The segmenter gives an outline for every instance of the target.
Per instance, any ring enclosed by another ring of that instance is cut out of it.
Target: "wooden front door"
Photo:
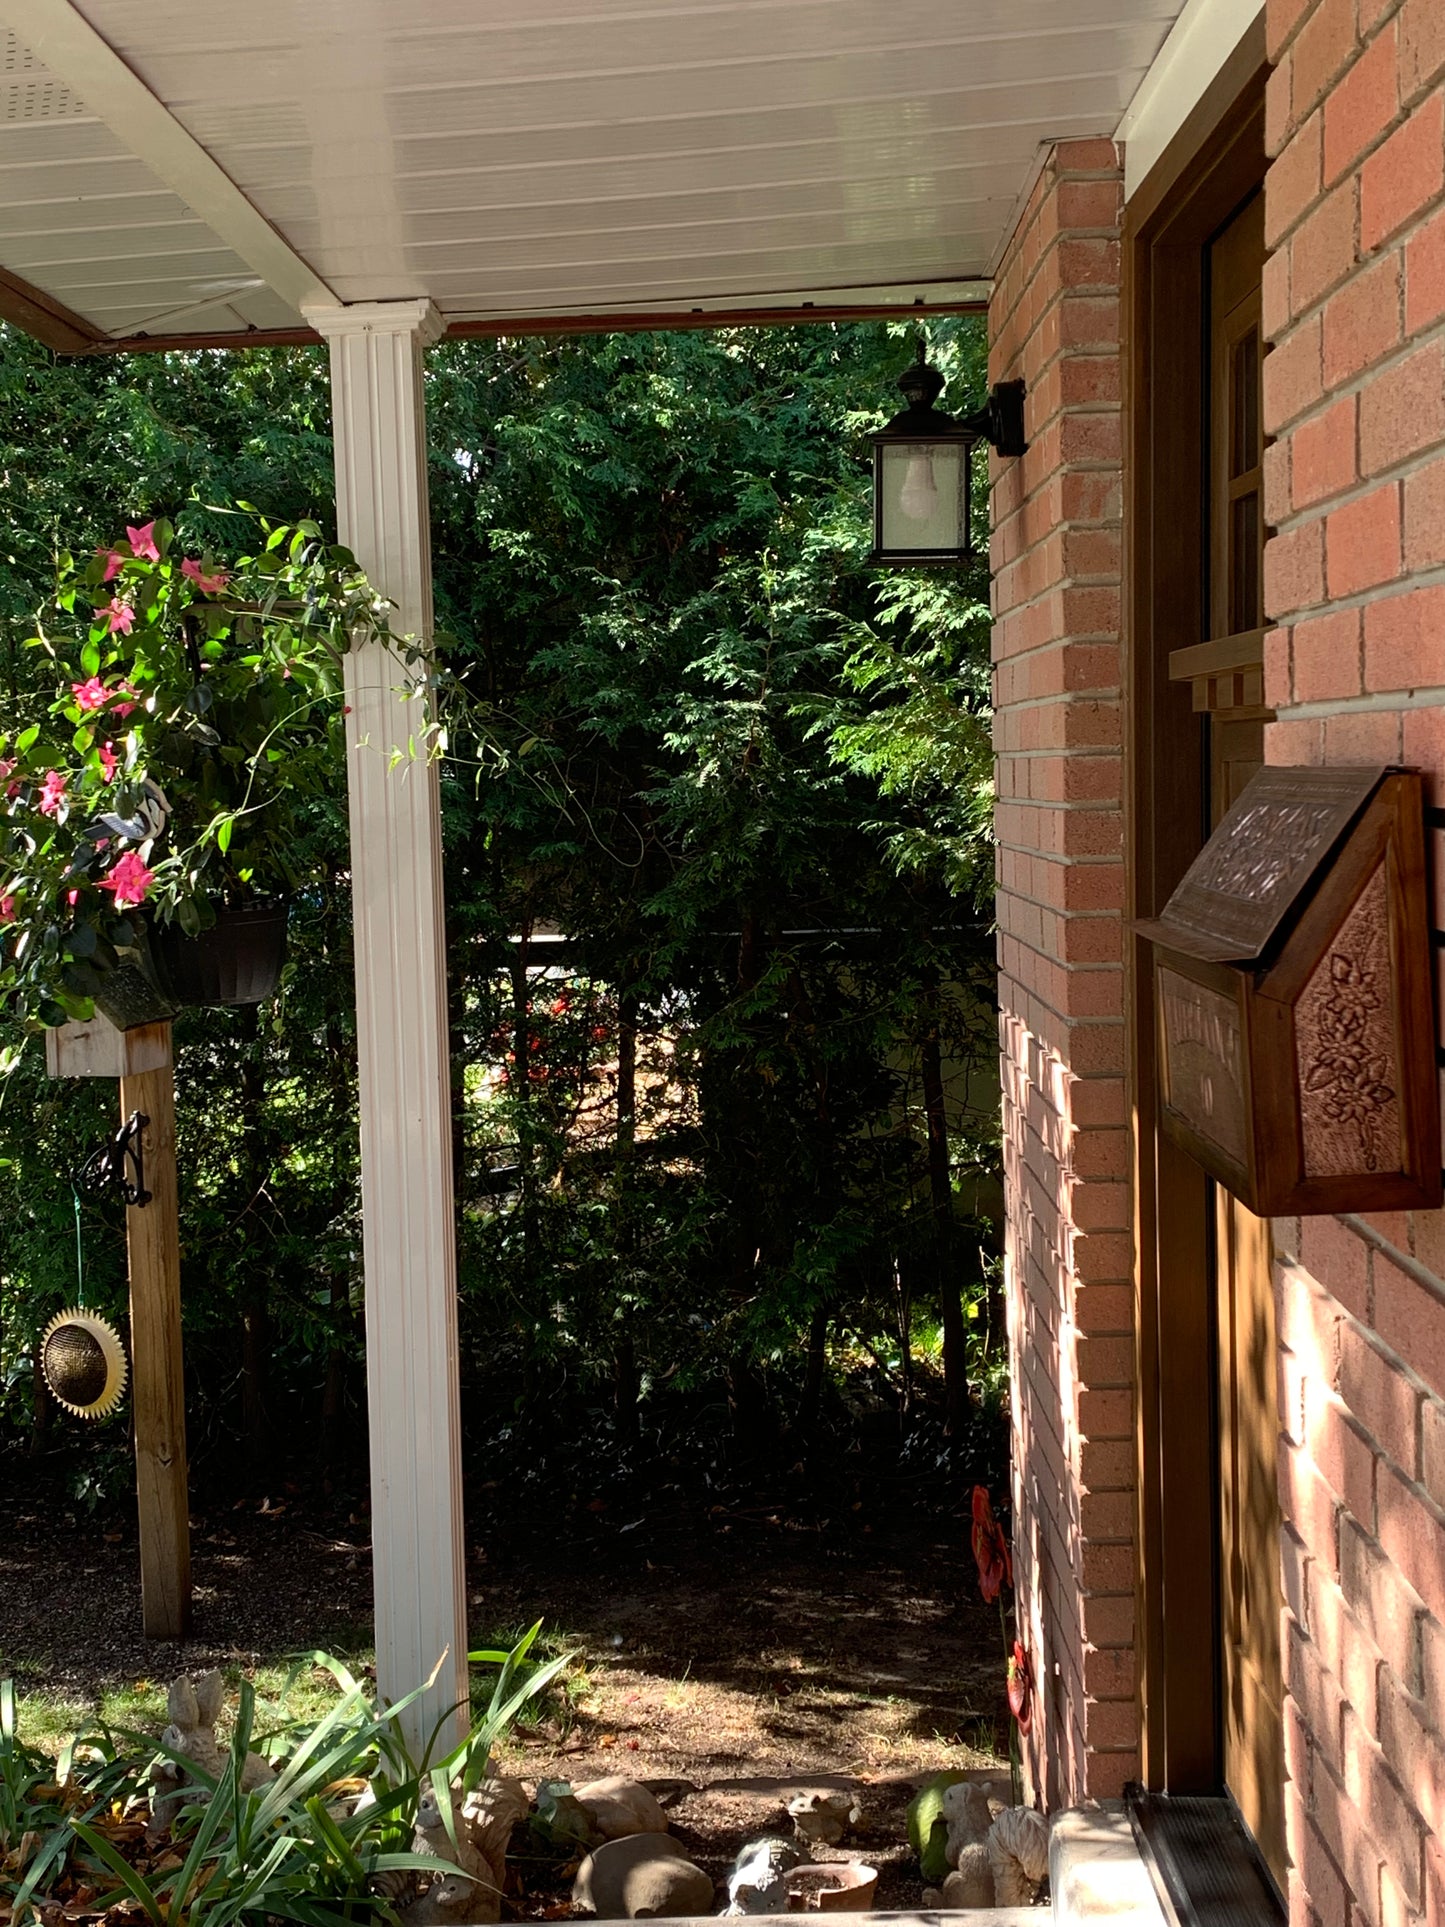
[[[1284,1778],[1277,1473],[1278,1405],[1270,1227],[1219,1186],[1212,1186],[1212,1262],[1217,1370],[1218,1532],[1220,1735],[1224,1779],[1278,1883],[1285,1885]],[[1256,195],[1210,243],[1208,264],[1208,368],[1207,640],[1196,652],[1194,685],[1205,731],[1203,820],[1212,829],[1264,759],[1262,574],[1263,524],[1260,287],[1264,255],[1262,195]],[[1201,657],[1212,651],[1215,665],[1199,703]]]

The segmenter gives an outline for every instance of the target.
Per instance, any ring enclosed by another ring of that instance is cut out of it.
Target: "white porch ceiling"
[[[955,305],[979,292],[1043,140],[1113,133],[1183,0],[246,0],[0,0],[0,268],[100,337],[215,335],[299,329],[298,287],[344,302],[430,296],[450,324],[823,306]]]

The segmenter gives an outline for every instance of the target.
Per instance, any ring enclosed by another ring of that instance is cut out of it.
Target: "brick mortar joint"
[[[1122,281],[1115,283],[1062,283],[1052,294],[1027,332],[1025,340],[1035,336],[1055,307],[1070,299],[1110,299],[1118,301],[1122,294]],[[1038,277],[1038,263],[1035,268],[1023,281],[1018,293],[1009,307],[997,318],[994,313],[994,303],[990,302],[988,317],[988,330],[990,341],[997,341],[1018,313],[1024,300]],[[1009,264],[1005,257],[995,281],[996,288],[1008,273]],[[1121,230],[1111,230],[1112,238],[1120,238]],[[1022,345],[1015,355],[1022,352]]]
[[[1023,516],[1053,488],[1069,476],[1082,475],[1122,474],[1122,456],[1083,456],[1073,455],[1062,459],[1042,473],[1006,512],[996,518],[992,527],[997,534]],[[1089,527],[1102,526],[1123,527],[1122,509],[1108,513],[1061,517],[1059,523],[1051,523],[1050,528],[1064,524]],[[1003,493],[1008,471],[1000,471],[998,476],[989,482],[990,497]],[[1048,537],[1039,537],[1028,547],[1033,547]]]
[[[1368,257],[1355,260],[1347,274],[1329,286],[1310,305],[1290,315],[1286,326],[1268,341],[1271,348],[1280,349],[1298,332],[1323,316],[1331,301],[1350,288],[1356,279],[1399,253],[1403,264],[1403,251],[1438,217],[1442,203],[1436,198],[1419,218],[1394,233]],[[1328,390],[1328,400],[1338,400],[1366,385],[1387,367],[1445,331],[1445,323],[1436,321],[1408,340],[1382,362],[1374,364],[1368,372]],[[1298,232],[1299,222],[1270,251],[1271,258],[1278,255],[1289,237]],[[1307,219],[1329,196],[1324,192],[1301,219]]]
[[[1341,1323],[1383,1364],[1405,1383],[1414,1397],[1430,1399],[1435,1404],[1441,1404],[1440,1396],[1379,1333],[1373,1326],[1361,1320],[1335,1297],[1326,1284],[1316,1278],[1298,1258],[1281,1260],[1281,1268],[1294,1271],[1310,1281],[1317,1292],[1337,1307]],[[1346,1408],[1354,1422],[1369,1431],[1362,1418],[1346,1404]],[[1382,1457],[1403,1472],[1404,1468],[1382,1447]],[[1382,1240],[1379,1249],[1394,1251]]]
[[[1342,401],[1359,398],[1370,390],[1378,380],[1391,374],[1424,351],[1445,340],[1445,319],[1441,319],[1400,342],[1366,369],[1323,389],[1319,396],[1296,414],[1285,419],[1274,432],[1276,444],[1286,434],[1292,436],[1301,428],[1317,422]],[[1430,458],[1431,449],[1410,452],[1395,470],[1407,474]],[[1278,349],[1297,331],[1293,324],[1274,346]],[[1317,310],[1302,319],[1301,325],[1306,325],[1319,314]],[[1308,519],[1317,505],[1311,505],[1311,510],[1300,511],[1300,518]],[[1378,481],[1395,471],[1385,470],[1378,477],[1366,479]],[[1445,446],[1443,442],[1430,445],[1433,451]]]
[[[1298,605],[1290,610],[1268,618],[1267,628],[1291,631],[1302,622],[1318,619],[1320,614],[1361,613],[1389,602],[1401,600],[1416,592],[1445,585],[1445,564],[1391,577],[1369,588],[1331,597],[1327,592],[1322,602]],[[1355,699],[1366,704],[1369,695],[1398,693],[1390,691],[1361,692],[1354,698],[1341,698],[1345,703]],[[1300,527],[1325,521],[1329,508]],[[1034,652],[1019,652],[1018,661]],[[1398,481],[1393,482],[1380,485],[1393,487]]]
[[[1318,191],[1289,226],[1276,235],[1269,249],[1270,254],[1278,253],[1299,231],[1323,203],[1353,178],[1357,178],[1365,165],[1409,119],[1412,109],[1431,94],[1434,87],[1427,85],[1407,101],[1400,96],[1396,117],[1363,148],[1356,153],[1342,172],[1327,180],[1324,175],[1323,131],[1321,135],[1321,183]],[[1322,114],[1326,103],[1339,84],[1338,79],[1293,132],[1291,142],[1317,113]],[[1382,259],[1389,250],[1402,243],[1404,236],[1396,233],[1375,258]],[[1301,318],[1320,309],[1326,296],[1301,313]],[[1280,163],[1283,153],[1270,160],[1270,171]],[[1367,48],[1356,55],[1350,71],[1358,64]]]

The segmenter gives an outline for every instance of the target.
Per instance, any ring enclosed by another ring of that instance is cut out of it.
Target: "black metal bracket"
[[[984,407],[961,419],[960,426],[965,434],[987,441],[1002,457],[1016,457],[1026,452],[1028,446],[1024,429],[1024,401],[1025,385],[1022,379],[995,384]]]
[[[136,1110],[120,1128],[113,1138],[91,1155],[77,1175],[77,1185],[93,1192],[100,1192],[112,1186],[118,1188],[127,1206],[142,1207],[152,1200],[152,1194],[145,1186],[143,1133],[151,1120]]]

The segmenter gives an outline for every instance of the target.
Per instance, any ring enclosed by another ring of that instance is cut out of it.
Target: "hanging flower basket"
[[[286,954],[288,910],[285,901],[271,901],[241,906],[222,906],[212,927],[191,938],[173,924],[154,932],[153,941],[164,980],[180,1007],[254,1006],[276,994]]]
[[[0,729],[0,1012],[32,1025],[56,1025],[99,1009],[121,1030],[170,1019],[184,1007],[254,1005],[276,993],[285,954],[287,899],[326,873],[318,839],[345,779],[342,664],[358,638],[390,638],[385,608],[347,550],[327,543],[313,522],[283,528],[247,512],[211,509],[208,518],[231,512],[258,542],[228,562],[184,553],[187,538],[162,518],[127,528],[125,541],[57,558],[57,589],[29,642],[39,658]]]

